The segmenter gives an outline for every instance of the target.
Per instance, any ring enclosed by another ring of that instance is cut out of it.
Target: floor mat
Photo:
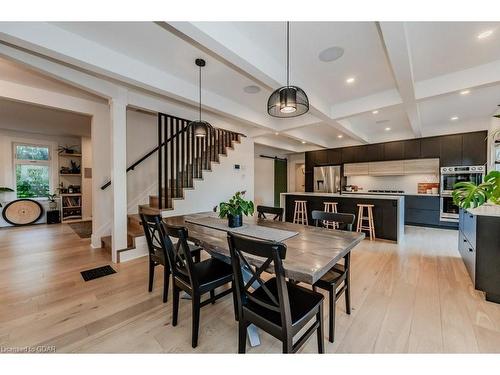
[[[116,273],[116,272],[111,266],[107,265],[105,266],[96,268],[80,272],[82,276],[85,281],[89,281],[98,278]]]
[[[90,238],[92,233],[92,221],[81,221],[83,222],[71,223],[68,224],[77,235],[81,238]]]

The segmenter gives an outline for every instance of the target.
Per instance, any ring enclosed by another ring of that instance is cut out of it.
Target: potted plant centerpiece
[[[254,205],[252,201],[242,199],[246,191],[239,191],[227,202],[221,202],[219,206],[219,218],[228,218],[228,226],[231,228],[239,227],[243,225],[242,218],[243,214],[246,216],[254,214]]]

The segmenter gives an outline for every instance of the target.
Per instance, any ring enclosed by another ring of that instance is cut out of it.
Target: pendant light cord
[[[287,21],[287,88],[289,85],[289,54],[290,56],[289,47],[289,21]]]
[[[201,123],[201,66],[199,66],[199,120]]]

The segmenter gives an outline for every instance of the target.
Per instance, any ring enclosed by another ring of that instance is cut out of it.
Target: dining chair
[[[333,343],[334,341],[336,306],[336,302],[344,292],[345,294],[346,313],[351,314],[350,293],[350,251],[344,257],[343,264],[337,263],[319,280],[312,286],[314,291],[317,287],[329,292],[329,341]],[[325,222],[334,222],[338,223],[339,229],[344,230],[352,231],[356,215],[343,213],[333,213],[314,210],[311,214],[316,226],[323,226]]]
[[[148,291],[153,292],[154,272],[157,265],[162,265],[164,268],[163,303],[167,302],[168,298],[169,281],[171,272],[165,247],[163,246],[162,239],[166,235],[162,223],[162,219],[160,215],[152,215],[140,214],[141,219],[141,223],[143,227],[148,247],[149,257],[149,274]],[[201,247],[193,244],[189,244],[190,252],[196,262],[200,262],[201,251]]]
[[[211,258],[195,263],[189,255],[190,251],[188,243],[188,232],[186,228],[181,226],[168,225],[164,225],[167,236],[165,236],[165,245],[169,259],[171,269],[173,276],[173,308],[172,325],[176,326],[178,321],[179,299],[181,290],[185,292],[191,296],[192,310],[192,347],[195,348],[198,343],[198,338],[201,307],[205,306],[210,303],[214,303],[218,299],[233,292],[233,274],[231,265],[215,258]],[[229,283],[231,283],[230,288],[223,291],[216,295],[214,290]],[[169,237],[174,237],[178,239],[179,246],[175,247]],[[206,293],[210,293],[210,297],[202,302],[201,297]]]
[[[276,207],[257,205],[258,218],[263,219],[267,219],[266,215],[264,214],[268,214],[275,215],[272,220],[277,221],[283,221],[283,208],[279,207]]]
[[[247,327],[252,324],[265,331],[281,341],[283,353],[296,353],[303,345],[316,330],[319,354],[324,352],[323,337],[323,294],[309,290],[286,280],[282,261],[286,255],[286,245],[280,243],[255,239],[228,232],[228,241],[236,286],[235,288],[238,311],[239,337],[238,342],[238,353],[246,353]],[[262,272],[273,269],[275,276],[266,281],[261,278]],[[313,324],[293,344],[293,338],[312,320]],[[260,267],[252,267],[248,256],[259,257]],[[242,267],[246,268],[251,274],[251,278],[245,282]]]

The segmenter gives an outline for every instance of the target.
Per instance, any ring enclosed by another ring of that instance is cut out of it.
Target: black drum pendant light
[[[300,88],[296,86],[290,86],[289,81],[289,55],[290,57],[289,48],[290,45],[289,40],[289,22],[287,22],[287,33],[286,31],[287,39],[287,67],[286,71],[287,77],[287,86],[281,87],[273,92],[269,98],[267,106],[269,115],[276,117],[283,118],[296,117],[305,114],[309,109],[309,102],[306,93]]]
[[[189,122],[188,126],[193,128],[194,133],[195,137],[206,137],[209,131],[212,126],[207,121],[202,121],[201,116],[202,109],[201,98],[201,68],[205,66],[206,64],[205,60],[199,58],[195,60],[195,64],[199,67],[199,119]]]

